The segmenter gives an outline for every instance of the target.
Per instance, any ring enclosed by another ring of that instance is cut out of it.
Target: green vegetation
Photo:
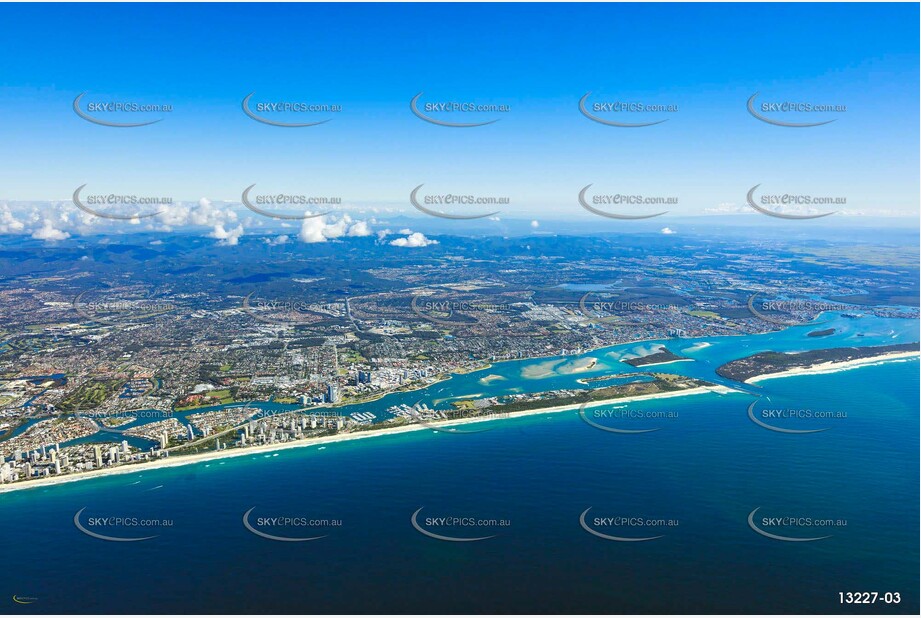
[[[92,380],[82,385],[79,389],[63,400],[59,406],[60,410],[68,412],[78,410],[88,410],[97,407],[108,398],[114,394],[117,390],[123,386],[124,381],[120,380]]]
[[[717,318],[721,317],[716,313],[711,311],[703,310],[693,310],[688,312],[689,315],[697,317]]]
[[[756,376],[777,373],[796,368],[808,367],[818,364],[833,362],[842,362],[900,352],[913,352],[919,350],[919,343],[908,343],[882,346],[855,347],[822,349],[796,353],[764,352],[728,362],[715,370],[717,374],[726,378],[742,382]]]
[[[102,425],[106,427],[117,427],[121,425],[129,423],[137,419],[133,417],[120,416],[118,417],[106,417],[99,419]]]
[[[623,360],[623,362],[634,367],[639,367],[647,365],[666,363],[681,360],[687,360],[687,358],[673,353],[664,346],[660,346],[658,352],[650,354],[637,358]]]
[[[526,401],[516,401],[489,408],[489,413],[503,413],[532,410],[540,408],[566,406],[577,406],[594,402],[684,390],[711,385],[704,381],[671,374],[653,373],[654,380],[650,382],[639,382],[581,391],[570,396],[560,397],[549,399],[538,399]]]
[[[235,402],[235,390],[229,389],[222,389],[218,390],[213,390],[206,393],[202,393],[202,399],[191,405],[173,407],[177,411],[186,411],[199,408],[220,405],[227,405]]]
[[[340,351],[343,362],[347,363],[368,364],[368,359],[362,355],[359,351],[353,348],[347,348]]]

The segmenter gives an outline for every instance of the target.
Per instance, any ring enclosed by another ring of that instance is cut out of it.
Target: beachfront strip
[[[123,430],[124,434],[154,442],[147,450],[133,446],[126,440],[116,443],[77,443],[62,447],[59,442],[47,447],[42,441],[48,434],[48,426],[99,427],[94,419],[78,416],[55,420],[43,420],[4,445],[11,458],[0,466],[0,483],[17,484],[35,480],[77,475],[159,460],[258,447],[270,447],[292,443],[309,444],[319,438],[385,431],[390,429],[416,425],[420,428],[506,418],[513,414],[534,413],[570,409],[580,405],[689,392],[694,389],[712,389],[717,387],[701,380],[665,373],[636,374],[637,379],[629,383],[591,389],[559,389],[527,394],[515,394],[455,401],[451,409],[435,410],[422,403],[392,406],[389,419],[376,422],[374,413],[354,413],[349,416],[338,415],[336,408],[288,410],[265,410],[252,403],[189,415],[187,426],[172,417]],[[120,430],[107,428],[110,433]]]
[[[669,373],[634,373],[635,382],[591,389],[565,389],[459,401],[449,410],[434,410],[423,404],[393,406],[389,411],[393,416],[385,421],[373,422],[373,413],[360,418],[341,416],[332,408],[318,414],[316,410],[271,411],[247,404],[191,415],[187,426],[172,418],[143,425],[142,434],[149,439],[158,438],[157,444],[146,450],[129,445],[127,440],[109,443],[78,443],[67,446],[41,444],[30,450],[16,448],[0,466],[0,491],[79,479],[115,472],[130,472],[140,463],[146,468],[177,465],[264,450],[271,450],[423,429],[445,432],[458,425],[522,416],[575,410],[581,407],[711,393],[725,394],[738,389]],[[791,363],[800,362],[779,372],[776,358],[764,367],[770,371],[748,377],[738,385],[780,377],[841,371],[857,367],[918,357],[918,350],[893,350],[889,347],[861,348],[859,353],[835,351],[836,361],[824,361],[821,354],[811,354],[808,364],[794,354],[789,355]],[[86,423],[88,418],[66,418],[59,423]],[[734,361],[723,366],[729,370],[741,362]]]

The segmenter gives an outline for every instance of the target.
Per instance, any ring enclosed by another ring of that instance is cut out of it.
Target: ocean
[[[466,434],[426,431],[282,451],[2,494],[4,587],[8,595],[33,600],[26,606],[8,601],[11,612],[106,613],[382,613],[644,613],[721,612],[762,613],[917,613],[919,606],[918,362],[917,358],[833,373],[790,377],[760,383],[775,407],[830,411],[839,415],[828,419],[767,419],[776,426],[827,429],[811,434],[785,434],[762,428],[748,417],[752,395],[714,393],[627,405],[638,418],[601,418],[612,426],[657,429],[643,434],[619,434],[592,427],[574,411],[498,420],[478,427],[490,430]],[[899,604],[841,605],[839,592],[899,593]],[[105,541],[81,532],[73,520],[87,530],[118,538],[155,537],[131,542]],[[747,520],[754,509],[753,523],[762,531],[790,538],[824,538],[814,541],[779,541],[756,532]],[[282,538],[323,538],[300,542],[269,540],[244,526],[245,513],[252,529]],[[585,529],[620,538],[653,538],[647,541],[612,541]],[[444,541],[424,532],[459,539],[490,537],[479,541]]]

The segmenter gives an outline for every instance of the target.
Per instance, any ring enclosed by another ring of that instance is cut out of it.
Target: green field
[[[84,384],[75,392],[70,395],[62,401],[59,407],[62,411],[88,410],[97,407],[104,401],[114,394],[125,382],[121,380],[94,380]]]

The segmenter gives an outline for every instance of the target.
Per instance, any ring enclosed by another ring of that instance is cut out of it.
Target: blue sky
[[[848,197],[848,209],[865,214],[917,213],[919,200],[919,8],[913,4],[583,5],[130,5],[1,5],[5,52],[0,60],[0,135],[0,200],[65,200],[83,182],[94,189],[199,200],[237,200],[243,188],[255,182],[264,190],[342,196],[348,203],[406,205],[409,191],[422,182],[431,190],[511,197],[510,214],[535,217],[588,216],[574,200],[579,189],[592,182],[599,192],[679,196],[682,215],[743,205],[747,189],[761,182],[765,190]],[[84,91],[97,102],[113,98],[174,106],[161,123],[143,128],[112,129],[80,120],[70,108],[75,96]],[[505,103],[512,109],[493,125],[469,129],[444,128],[420,121],[409,112],[409,100],[422,90],[426,99]],[[254,90],[261,99],[341,104],[333,121],[314,128],[284,129],[256,123],[241,112],[240,99]],[[757,121],[744,108],[747,98],[758,90],[766,100],[823,102],[848,105],[830,126],[788,130]],[[578,99],[589,90],[598,101],[640,101],[680,106],[665,124],[639,129],[611,128],[589,121],[577,111]]]

